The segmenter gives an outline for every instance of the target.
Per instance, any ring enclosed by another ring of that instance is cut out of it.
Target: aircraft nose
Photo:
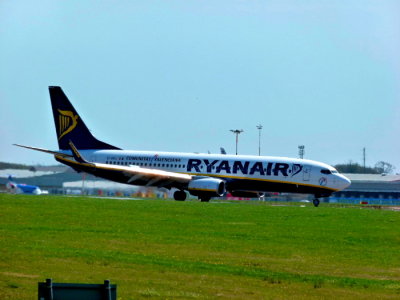
[[[346,188],[351,185],[351,183],[350,179],[343,175],[340,175],[341,179],[341,188],[342,190]]]

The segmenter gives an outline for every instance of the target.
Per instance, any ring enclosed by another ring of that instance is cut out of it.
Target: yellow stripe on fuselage
[[[312,187],[325,189],[333,191],[339,191],[338,189],[330,188],[329,187],[321,186],[310,184],[301,183],[286,181],[277,180],[269,179],[256,178],[244,177],[233,176],[225,175],[208,174],[194,173],[180,172],[178,173],[184,174],[188,174],[198,176],[216,177],[221,178],[227,178],[243,180],[262,181],[266,182],[281,183],[294,185],[303,186],[307,186]]]
[[[81,163],[74,160],[70,160],[57,155],[54,156],[59,160],[65,161],[69,163],[73,163],[72,164],[88,167],[92,167],[96,165],[89,163]]]
[[[212,189],[208,189],[196,188],[189,188],[189,190],[194,191],[203,191],[210,192],[214,192],[216,191]]]

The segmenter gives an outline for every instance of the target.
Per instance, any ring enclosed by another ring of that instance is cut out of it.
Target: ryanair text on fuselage
[[[292,177],[300,173],[303,167],[299,164],[293,164],[291,168],[289,164],[285,163],[279,163],[256,161],[257,162],[244,161],[234,160],[236,161],[223,160],[193,159],[189,159],[187,166],[187,172],[192,173],[201,173],[202,166],[206,167],[205,169],[206,173],[214,173],[218,174],[224,172],[227,174],[258,175],[263,176],[279,176],[280,172],[284,177],[288,177],[290,173]]]

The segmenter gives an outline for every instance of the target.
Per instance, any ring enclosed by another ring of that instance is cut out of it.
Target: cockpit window
[[[333,174],[337,174],[339,172],[336,170],[331,170],[332,175]]]
[[[332,174],[330,170],[326,169],[322,169],[321,172],[323,174]]]

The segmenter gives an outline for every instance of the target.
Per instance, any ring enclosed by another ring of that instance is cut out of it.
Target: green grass
[[[279,299],[363,298],[400,299],[400,213],[391,211],[333,207],[322,204],[319,208],[292,206],[273,206],[260,202],[210,203],[151,200],[128,201],[75,197],[0,195],[0,299],[33,299],[37,297],[37,282],[50,278],[57,282],[102,283],[105,278],[118,285],[118,299],[215,299]]]

